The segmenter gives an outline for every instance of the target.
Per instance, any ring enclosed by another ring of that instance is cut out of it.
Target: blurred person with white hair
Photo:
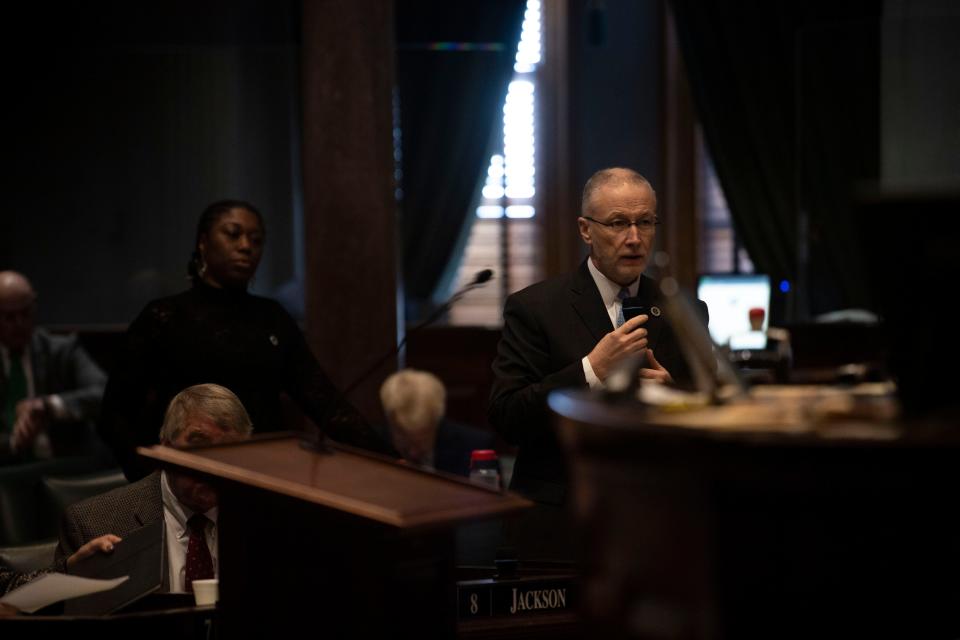
[[[494,438],[492,433],[469,427],[445,419],[446,405],[446,390],[440,379],[428,372],[412,369],[404,369],[388,377],[380,388],[380,396],[393,444],[402,458],[412,464],[425,468],[465,476],[469,475],[470,453],[476,449],[492,449]]]

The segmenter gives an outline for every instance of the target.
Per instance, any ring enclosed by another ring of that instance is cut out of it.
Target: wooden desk
[[[631,403],[608,405],[588,393],[563,392],[552,395],[549,404],[560,417],[559,432],[571,459],[573,509],[583,533],[584,614],[602,637],[674,638],[957,637],[960,606],[960,533],[956,493],[960,440],[950,423],[905,424],[895,421],[843,420],[817,409],[818,397],[756,403],[744,407],[665,412]]]
[[[101,616],[42,615],[21,615],[0,619],[0,636],[7,638],[27,638],[31,639],[54,638],[95,638],[99,640],[129,640],[133,638],[175,638],[179,640],[208,640],[212,637],[224,637],[216,634],[218,613],[215,607],[210,606],[204,607],[190,606],[186,607],[146,609]]]
[[[139,452],[164,463],[206,475],[220,486],[219,524],[220,604],[223,638],[268,637],[306,629],[328,637],[389,637],[409,633],[421,637],[453,637],[456,626],[453,526],[462,522],[508,514],[531,504],[519,496],[491,491],[458,479],[426,473],[392,462],[336,447],[329,455],[302,448],[297,436],[262,437],[246,442],[185,451],[157,446]]]
[[[458,568],[458,595],[459,621],[457,635],[458,640],[575,640],[591,637],[581,623],[578,611],[580,594],[579,580],[573,563],[524,562],[517,567],[516,574],[509,577],[498,576],[496,570],[490,568],[464,567]],[[534,605],[528,608],[525,603]]]

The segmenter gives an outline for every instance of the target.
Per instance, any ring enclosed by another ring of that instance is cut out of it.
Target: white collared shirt
[[[622,287],[608,278],[597,269],[592,258],[587,258],[588,269],[599,291],[610,319],[612,327],[616,328],[616,322],[622,308],[622,302],[618,295]],[[604,384],[595,374],[587,356],[583,356],[582,364],[586,380],[591,389],[604,388]],[[635,297],[638,291],[640,279],[639,278],[627,287],[630,293],[630,297]]]
[[[166,471],[161,471],[161,491],[164,510],[165,532],[169,585],[170,592],[185,592],[186,557],[190,534],[187,523],[194,512],[182,505],[171,490]],[[217,518],[218,508],[214,507],[204,514],[212,523],[206,527],[205,538],[211,555],[215,578],[218,574],[218,552],[217,541],[218,535]]]

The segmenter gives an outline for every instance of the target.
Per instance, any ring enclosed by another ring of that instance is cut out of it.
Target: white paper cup
[[[196,605],[200,606],[205,605],[214,605],[218,599],[218,579],[203,579],[201,580],[194,580],[192,584]]]

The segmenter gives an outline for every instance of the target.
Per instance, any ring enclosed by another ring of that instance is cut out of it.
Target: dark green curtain
[[[807,213],[808,247],[807,273],[809,306],[813,314],[844,308],[865,308],[870,306],[860,221],[855,214],[857,193],[862,185],[877,182],[880,174],[880,47],[878,22],[871,19],[810,26],[799,30],[797,81],[799,97],[799,207]]]
[[[410,308],[417,309],[430,298],[450,258],[468,216],[475,190],[488,161],[489,143],[495,127],[502,126],[502,106],[512,71],[526,3],[521,0],[501,0],[471,3],[430,0],[400,0],[396,6],[398,58],[397,71],[401,143],[401,233],[405,294]]]
[[[843,28],[816,34],[817,45],[804,49],[805,32],[857,20],[879,18],[880,0],[859,0],[852,2],[761,2],[729,3],[718,0],[670,0],[693,95],[706,140],[729,205],[736,231],[758,270],[774,278],[806,281],[806,295],[812,312],[855,304],[856,292],[863,289],[855,270],[842,268],[852,262],[848,249],[853,227],[844,205],[851,182],[875,172],[878,126],[877,42],[861,41],[862,51],[846,45]],[[849,109],[856,110],[855,126],[869,141],[858,148],[850,147]],[[798,211],[809,212],[809,245],[804,246]],[[854,52],[872,71],[857,70],[850,60],[837,57]]]

